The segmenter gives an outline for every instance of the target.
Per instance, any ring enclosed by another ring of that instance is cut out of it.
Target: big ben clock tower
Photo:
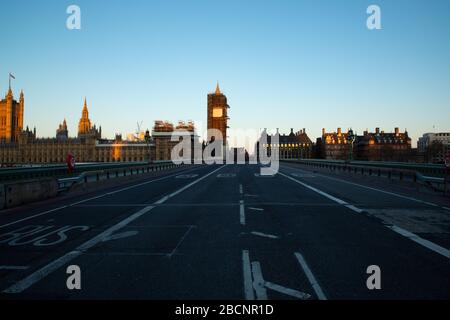
[[[221,93],[220,88],[218,82],[216,89],[214,93],[208,94],[208,124],[207,122],[208,129],[215,129],[219,130],[222,134],[223,144],[226,145],[227,138],[227,134],[228,110],[229,106],[227,103],[227,97]],[[214,137],[208,130],[208,142],[213,141],[218,139],[221,137]]]

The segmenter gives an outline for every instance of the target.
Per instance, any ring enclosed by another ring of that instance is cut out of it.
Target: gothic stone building
[[[215,129],[220,131],[222,135],[222,140],[224,145],[226,145],[227,139],[228,119],[228,109],[230,108],[227,102],[227,97],[221,93],[220,88],[218,83],[216,89],[214,93],[208,94],[207,99],[207,126],[208,130]],[[213,141],[218,139],[215,136],[211,135],[209,131],[208,132],[208,142]]]
[[[10,87],[5,97],[5,98],[0,101],[0,143],[5,144],[17,142],[21,133],[23,129],[24,113],[24,95],[22,91],[20,94],[19,102],[14,99],[12,91]]]
[[[155,158],[155,146],[149,136],[145,141],[122,141],[120,135],[114,140],[101,139],[101,126],[98,130],[90,121],[86,100],[83,107],[82,116],[79,122],[78,138],[69,138],[66,120],[59,127],[55,138],[36,138],[36,131],[22,130],[24,98],[22,92],[19,103],[13,99],[12,91],[9,90],[5,99],[0,103],[0,118],[3,124],[0,130],[0,165],[6,166],[22,164],[64,163],[68,154],[72,153],[78,163],[83,162],[140,162]]]

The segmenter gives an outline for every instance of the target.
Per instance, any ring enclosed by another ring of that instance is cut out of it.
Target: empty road
[[[282,164],[279,173],[272,177],[259,176],[259,165],[221,165],[189,167],[184,170],[75,198],[62,198],[50,203],[38,203],[0,216],[0,299],[300,299],[450,299],[450,202],[434,202],[380,188],[317,172],[299,166]],[[66,284],[68,277],[67,266],[77,265],[81,271],[81,290],[69,290]],[[367,268],[374,265],[380,268],[381,290],[369,290],[366,283],[369,276]]]

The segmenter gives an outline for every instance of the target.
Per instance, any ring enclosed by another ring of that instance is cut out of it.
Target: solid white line
[[[322,174],[317,174],[317,175],[327,179],[333,180],[352,185],[356,186],[370,190],[375,191],[405,199],[419,203],[425,204],[428,205],[435,207],[440,207],[440,205],[430,202],[421,200],[411,197],[395,193],[380,189],[367,186],[356,183],[351,182],[336,178],[327,176]],[[450,210],[450,208],[446,207],[441,207],[446,210]],[[291,168],[295,171],[297,169]]]
[[[253,231],[252,233],[251,231],[251,234],[262,237],[270,238],[271,239],[279,239],[279,237],[274,235],[262,233],[261,232],[257,232]]]
[[[20,293],[44,278],[51,273],[55,271],[70,261],[79,256],[89,249],[98,244],[111,237],[111,235],[126,226],[133,221],[152,210],[156,206],[150,205],[129,216],[115,225],[111,227],[79,246],[74,251],[70,252],[55,260],[16,283],[2,292],[7,293]],[[189,187],[203,180],[224,167],[222,166],[180,189],[172,193],[168,196],[164,197],[166,200],[176,195],[185,190]]]
[[[450,250],[447,249],[436,244],[432,242],[422,238],[413,233],[401,228],[394,225],[392,226],[387,226],[388,228],[405,237],[441,255],[449,259],[450,259]]]
[[[25,270],[29,268],[28,266],[12,266],[2,265],[1,267],[0,265],[0,270]]]
[[[266,291],[264,278],[263,278],[261,269],[260,264],[259,262],[251,262],[253,277],[253,287],[256,293],[257,300],[267,300],[267,291]]]
[[[395,226],[385,226],[390,229],[400,234],[421,245],[427,248],[448,258],[449,258],[449,250],[438,245],[430,241],[424,239],[408,231]],[[347,203],[326,193],[308,185],[282,173],[280,175],[284,176],[318,193],[343,205],[347,208],[352,210],[358,213],[362,213],[363,210]],[[437,205],[418,200],[416,201],[419,202],[435,206]],[[374,188],[366,187],[369,189],[373,189]],[[377,191],[383,191],[375,189]],[[388,191],[384,193],[389,193]],[[410,199],[417,200],[412,198]],[[336,179],[340,181],[342,180]]]
[[[264,211],[264,209],[262,208],[249,207],[248,209],[250,210],[257,211]]]
[[[291,176],[279,172],[279,174],[299,184],[325,197],[338,203],[342,205],[347,205],[348,203],[342,200],[331,195],[320,190],[309,185],[291,177]]]
[[[266,288],[276,291],[283,294],[297,298],[301,300],[306,300],[311,298],[311,295],[292,289],[288,288],[269,282],[266,281],[265,284]]]
[[[155,182],[171,178],[179,174],[179,173],[167,176],[166,176],[148,181],[134,185],[114,191],[103,194],[90,198],[79,201],[73,203],[42,212],[25,218],[8,223],[0,226],[0,228],[8,227],[9,226],[25,221],[47,214],[57,211],[83,203],[100,198],[111,195],[128,190],[145,185]],[[188,172],[200,169],[201,167],[195,168],[185,171]]]
[[[295,255],[307,278],[315,292],[318,299],[321,300],[328,300],[323,292],[323,291],[312,272],[311,271],[302,255],[299,253],[295,253]]]
[[[244,201],[242,200],[240,200],[240,221],[241,225],[245,225],[246,223],[245,212],[245,208]]]
[[[361,209],[356,207],[356,206],[348,204],[346,205],[345,206],[345,207],[358,213],[362,213],[365,211]]]
[[[245,299],[248,300],[253,300],[255,299],[252,282],[251,267],[249,258],[249,254],[248,250],[243,250],[242,253],[243,270],[244,286]]]

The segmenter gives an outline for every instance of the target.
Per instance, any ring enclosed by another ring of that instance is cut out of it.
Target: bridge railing
[[[174,164],[172,161],[161,161],[161,162],[150,164],[135,166],[110,168],[98,170],[86,171],[77,176],[75,176],[58,179],[58,183],[59,191],[64,191],[69,189],[76,184],[80,184],[112,179],[122,177],[132,176],[147,173],[155,172],[180,167],[181,165]]]
[[[76,165],[72,174],[68,173],[67,165],[63,164],[47,165],[28,167],[24,167],[0,168],[0,181],[3,182],[17,181],[48,177],[59,178],[72,177],[75,175],[79,175],[85,172],[99,170],[133,168],[151,165],[159,165],[173,163],[170,161],[156,161],[151,163],[145,162],[127,162],[105,163],[88,163]]]
[[[334,171],[338,171],[364,175],[371,176],[385,177],[391,180],[396,180],[410,182],[428,186],[436,191],[446,192],[445,169],[443,165],[423,164],[416,164],[389,162],[376,162],[354,161],[329,160],[313,159],[287,159],[280,161],[284,162],[297,163],[312,167],[328,169]]]

